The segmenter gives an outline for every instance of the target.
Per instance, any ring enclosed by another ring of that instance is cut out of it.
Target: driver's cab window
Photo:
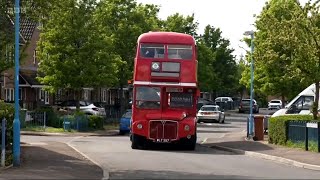
[[[160,87],[137,87],[136,90],[136,106],[139,108],[152,109],[156,109],[160,108],[160,98],[161,100],[160,93]]]
[[[292,105],[290,108],[290,114],[294,114],[298,113],[302,110],[310,110],[314,101],[314,97],[312,96],[302,96],[296,100]]]

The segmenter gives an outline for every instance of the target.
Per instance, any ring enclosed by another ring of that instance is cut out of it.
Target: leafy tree
[[[10,6],[9,2],[0,1],[0,74],[4,71],[12,67],[13,67],[14,63],[13,59],[14,55],[14,32],[13,25],[10,21],[8,14],[8,10]]]
[[[237,71],[237,67],[234,56],[232,55],[233,49],[229,48],[230,42],[226,39],[221,36],[222,32],[219,28],[215,28],[209,25],[205,29],[203,35],[200,35],[199,40],[200,38],[199,44],[203,44],[206,48],[199,48],[199,75],[200,87],[204,84],[201,82],[206,82],[206,89],[221,95],[229,95],[234,94],[238,86]],[[211,53],[207,53],[208,49],[209,49]],[[210,77],[210,80],[206,79]],[[204,50],[204,52],[200,51]]]
[[[319,83],[320,79],[319,75],[320,71],[320,1],[318,0],[313,3],[309,0],[303,8],[296,0],[295,3],[297,11],[295,11],[294,17],[285,24],[287,28],[291,30],[294,37],[296,48],[294,53],[297,58],[293,63],[293,65],[297,70],[302,77],[306,79],[311,79],[315,84],[315,90],[316,88],[315,96],[315,100],[312,109],[313,115],[316,120],[318,112],[319,92]]]
[[[184,33],[191,35],[192,35],[195,37],[197,37],[197,32],[199,23],[196,20],[195,22],[194,14],[193,14],[190,16],[183,17],[185,16],[178,14],[180,13],[176,13],[172,15],[167,17],[167,19],[163,21],[161,21],[162,30],[165,31],[170,31]]]
[[[99,27],[93,17],[96,5],[94,0],[64,0],[59,2],[58,6],[51,11],[49,20],[42,30],[41,36],[38,45],[40,63],[38,71],[41,76],[39,78],[40,82],[46,85],[49,90],[55,91],[59,88],[64,87],[76,91],[76,100],[80,99],[80,92],[83,87],[101,87],[101,85],[112,85],[116,79],[114,76],[118,71],[119,57],[112,53],[112,39],[101,34]],[[79,103],[76,108],[79,109]]]
[[[95,18],[98,23],[99,28],[102,29],[102,36],[111,38],[112,47],[111,51],[118,55],[121,59],[120,71],[114,74],[118,80],[118,84],[121,90],[120,94],[122,94],[122,90],[123,86],[127,84],[127,80],[132,79],[133,73],[133,64],[136,52],[136,45],[138,37],[143,33],[159,28],[159,21],[157,17],[159,10],[158,6],[150,4],[144,5],[138,4],[133,0],[101,0],[95,13]],[[120,105],[121,107],[121,111],[123,111],[123,100],[121,95]]]
[[[254,42],[255,46],[254,56],[255,66],[254,70],[255,72],[254,88],[256,93],[267,95],[280,95],[284,102],[285,97],[290,98],[294,97],[300,90],[311,82],[307,78],[301,78],[300,75],[292,65],[296,58],[293,53],[297,47],[290,28],[286,28],[287,21],[292,19],[294,13],[297,9],[295,6],[295,0],[271,0],[263,9],[256,22],[256,26],[258,30],[255,34]],[[250,67],[247,67],[240,82],[248,87],[250,79]],[[248,57],[251,57],[250,53]],[[249,44],[248,39],[247,42]]]

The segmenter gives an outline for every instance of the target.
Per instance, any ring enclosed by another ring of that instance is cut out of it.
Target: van
[[[315,97],[315,84],[316,83],[312,84],[301,92],[283,108],[275,112],[271,117],[274,117],[282,115],[295,115],[299,114],[304,115],[310,115],[312,114],[311,110]]]

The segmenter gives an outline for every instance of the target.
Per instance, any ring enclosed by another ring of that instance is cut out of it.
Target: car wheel
[[[119,135],[124,135],[126,132],[122,130],[119,130]]]
[[[219,123],[222,124],[224,123],[225,117],[225,115],[223,118],[219,117]]]

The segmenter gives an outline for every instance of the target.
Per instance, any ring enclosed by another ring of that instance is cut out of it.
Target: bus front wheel
[[[191,137],[185,144],[185,149],[187,150],[191,150],[191,151],[195,150],[196,146],[197,135],[196,134],[192,136]]]
[[[131,148],[134,149],[146,149],[147,147],[147,146],[146,142],[144,138],[134,134],[132,134],[131,137]]]
[[[140,141],[139,137],[133,134],[131,136],[131,148],[134,149],[139,149],[139,142],[140,144],[139,139]]]

